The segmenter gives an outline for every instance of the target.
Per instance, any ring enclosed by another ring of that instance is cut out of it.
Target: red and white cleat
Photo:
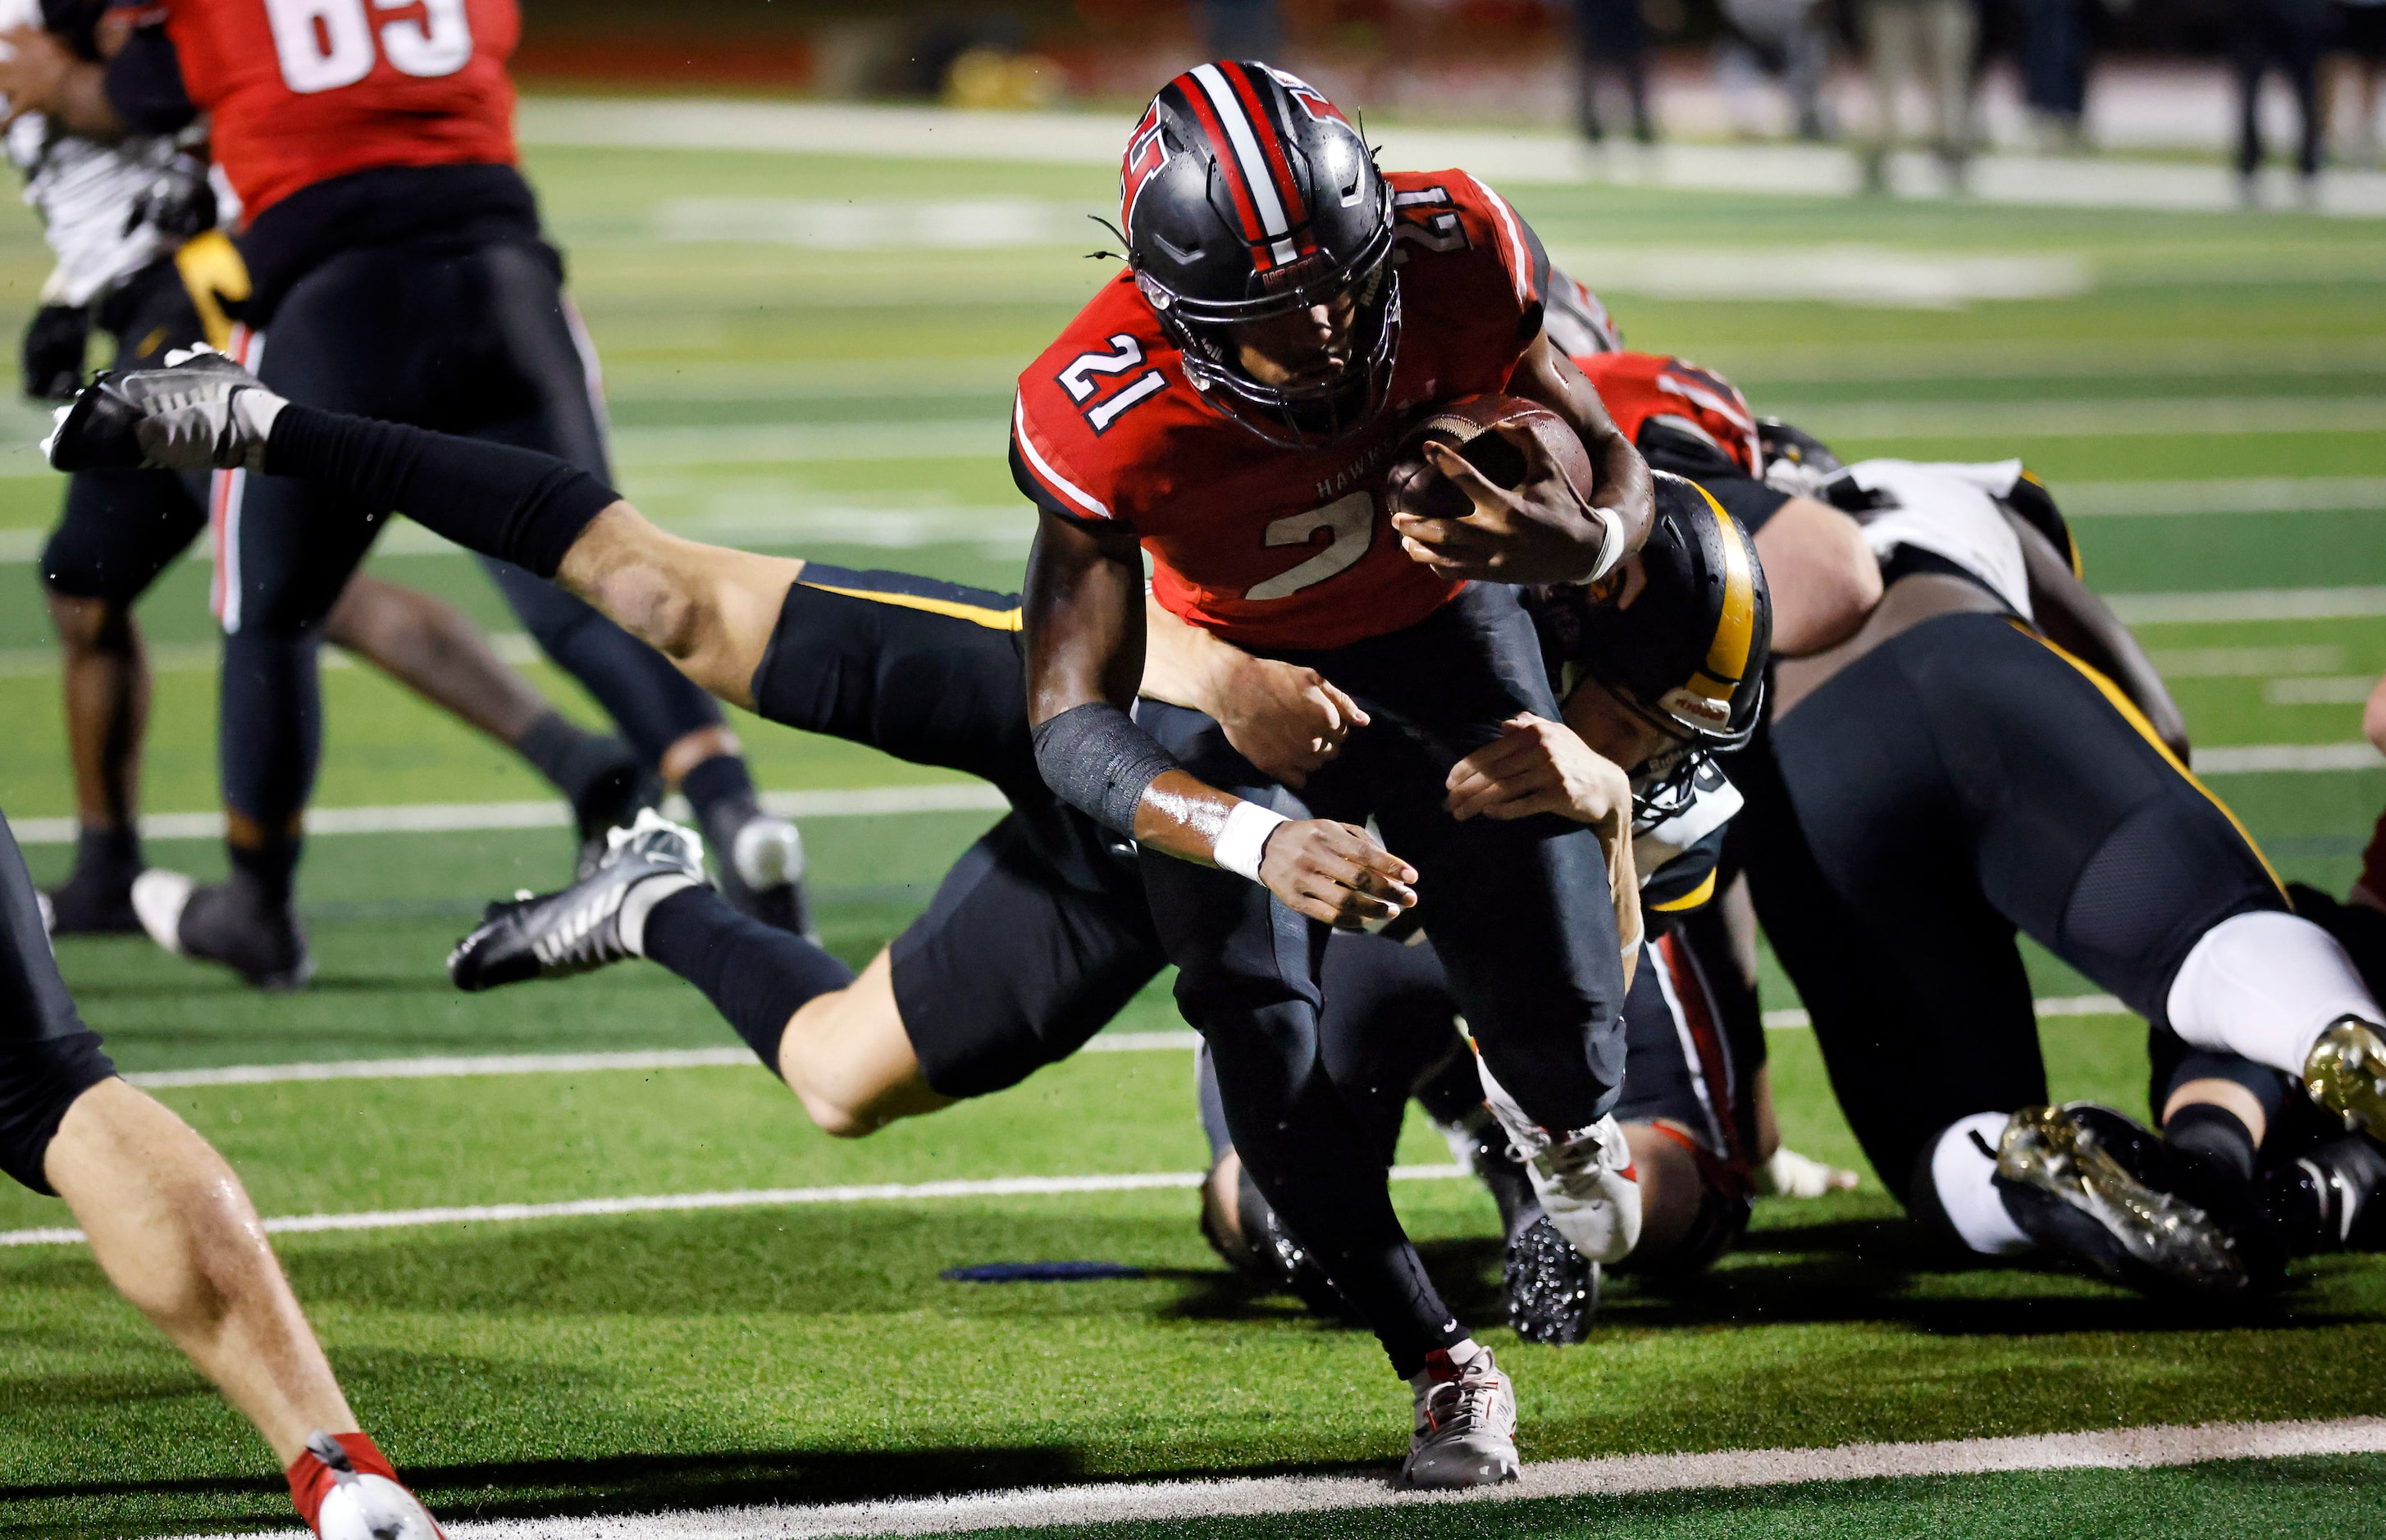
[[[1637,1246],[1642,1224],[1642,1202],[1632,1155],[1621,1125],[1612,1114],[1587,1127],[1557,1133],[1536,1125],[1494,1078],[1488,1064],[1477,1059],[1487,1104],[1509,1136],[1515,1157],[1523,1162],[1548,1220],[1580,1254],[1593,1261],[1608,1265],[1625,1259]]]
[[[286,1472],[295,1505],[320,1540],[446,1540],[444,1532],[418,1499],[396,1480],[396,1472],[369,1436],[359,1432],[334,1435],[317,1431]]]

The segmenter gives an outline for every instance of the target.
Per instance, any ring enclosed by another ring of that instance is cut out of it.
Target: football
[[[1589,456],[1570,424],[1543,406],[1515,397],[1486,394],[1434,407],[1418,420],[1402,442],[1386,476],[1386,489],[1390,510],[1431,518],[1461,518],[1474,511],[1471,500],[1425,458],[1425,444],[1438,441],[1454,449],[1495,485],[1513,490],[1526,478],[1526,458],[1522,448],[1493,429],[1508,424],[1526,429],[1546,447],[1578,493],[1588,499],[1594,489],[1595,477]]]

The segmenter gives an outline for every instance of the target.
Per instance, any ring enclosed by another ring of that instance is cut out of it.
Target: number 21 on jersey
[[[406,75],[431,79],[457,73],[471,59],[473,45],[465,0],[264,0],[283,80],[292,92],[306,95],[352,85],[370,75],[380,56]],[[415,13],[383,19],[384,12]]]

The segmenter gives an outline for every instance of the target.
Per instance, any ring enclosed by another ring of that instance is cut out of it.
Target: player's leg
[[[65,1199],[111,1283],[169,1337],[257,1429],[287,1471],[301,1516],[326,1534],[431,1536],[436,1530],[401,1488],[370,1491],[361,1509],[353,1491],[325,1515],[325,1494],[363,1470],[394,1481],[386,1461],[360,1430],[279,1267],[237,1177],[216,1151],[169,1109],[117,1077],[97,1036],[81,1020],[50,956],[31,888],[12,834],[0,820],[0,1168],[27,1187]],[[395,1522],[410,1512],[421,1527],[372,1529],[355,1521],[370,1516]],[[334,1475],[324,1456],[342,1465],[346,1479]]]
[[[1892,640],[1848,668],[1773,726],[1770,755],[1743,755],[1734,772],[1751,805],[1744,817],[1757,912],[1805,1003],[1842,1109],[1877,1170],[1925,1224],[1974,1251],[1991,1255],[2045,1246],[2135,1285],[2232,1296],[2254,1282],[2224,1225],[2183,1195],[2191,1183],[2153,1136],[2106,1108],[2048,1106],[2030,993],[2008,919],[1989,900],[1977,853],[1979,826],[1923,695],[1961,690],[1941,673],[1914,666],[1948,639],[1922,634],[1949,625],[1943,619]]]
[[[60,933],[139,931],[130,891],[144,864],[137,831],[139,777],[151,687],[145,652],[132,607],[159,573],[206,527],[205,507],[182,477],[165,470],[82,472],[69,480],[60,521],[44,545],[41,570],[51,617],[62,647],[62,694],[81,833],[74,873],[51,897]]]
[[[1443,1303],[1393,1210],[1378,1158],[1326,1071],[1318,1034],[1325,927],[1287,919],[1264,890],[1237,875],[1146,853],[1141,862],[1157,932],[1179,970],[1175,992],[1181,1011],[1204,1035],[1216,1073],[1226,1124],[1244,1168],[1292,1236],[1313,1256],[1412,1387],[1421,1408],[1442,1387],[1495,1368]],[[1144,702],[1137,720],[1203,782],[1287,808],[1298,804],[1237,755],[1212,720],[1187,708]],[[1431,1419],[1421,1421],[1412,1448],[1411,1479],[1470,1483],[1513,1471],[1513,1401],[1492,1387],[1488,1421],[1460,1445],[1438,1446]],[[1444,1454],[1453,1469],[1436,1471]]]
[[[1943,619],[1895,640],[1898,655],[1944,686],[1916,693],[1942,758],[1970,789],[1983,891],[2004,916],[2141,1014],[2200,1049],[2236,1055],[2304,1080],[2312,1096],[2352,1126],[2386,1132],[2386,1017],[2342,946],[2317,925],[2292,913],[2273,871],[2232,814],[2170,756],[2111,682],[2033,635],[1982,617]]]
[[[653,650],[570,595],[508,564],[492,562],[491,573],[527,629],[552,659],[588,688],[666,783],[687,796],[711,848],[724,894],[739,908],[785,930],[806,930],[800,894],[802,848],[793,823],[763,810],[740,744],[713,699]],[[601,479],[609,475],[602,386],[594,346],[560,289],[559,263],[544,244],[507,244],[483,248],[473,259],[482,282],[480,312],[471,319],[496,367],[518,389],[479,414],[470,432],[478,438],[550,454]]]
[[[1496,737],[1516,713],[1555,714],[1537,640],[1512,588],[1475,584],[1418,626],[1331,653],[1301,656],[1359,700],[1377,724],[1351,741],[1328,783],[1360,784],[1387,841],[1420,871],[1420,915],[1481,1050],[1487,1092],[1520,1148],[1528,1151],[1551,1221],[1593,1259],[1613,1259],[1629,1251],[1639,1224],[1627,1148],[1610,1115],[1624,1074],[1623,975],[1614,902],[1603,858],[1591,832],[1556,817],[1458,823],[1446,811],[1446,774],[1455,761]]]
[[[578,727],[497,656],[486,638],[449,603],[427,594],[396,585],[360,570],[352,578],[324,622],[324,639],[365,659],[431,702],[520,754],[566,797],[574,810],[584,865],[602,849],[605,831],[630,821],[641,802],[646,772],[635,751],[621,740]]]

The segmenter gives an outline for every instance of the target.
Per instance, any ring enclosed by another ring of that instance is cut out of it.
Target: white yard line
[[[144,1088],[157,1089],[343,1081],[562,1074],[669,1069],[750,1066],[757,1062],[750,1050],[741,1047],[574,1053],[452,1056],[251,1065],[129,1073],[124,1079]],[[1190,1030],[1105,1033],[1093,1037],[1080,1051],[1093,1053],[1188,1051],[1199,1045],[1199,1035]]]
[[[262,1227],[270,1233],[380,1231],[451,1225],[756,1208],[933,1200],[963,1197],[1038,1196],[1199,1187],[1205,1173],[1196,1171],[958,1180],[916,1183],[884,1183],[594,1198],[538,1204],[523,1203],[288,1216],[265,1219]],[[47,1228],[0,1232],[0,1246],[81,1245],[87,1237],[79,1229]],[[1447,1180],[1472,1176],[1466,1166],[1393,1167],[1389,1174],[1394,1181]]]
[[[1162,1523],[1431,1504],[1504,1504],[1542,1499],[1759,1488],[1814,1484],[1978,1476],[2012,1472],[2172,1468],[2217,1462],[2386,1453],[2386,1418],[2166,1425],[2030,1435],[1794,1448],[1737,1449],[1528,1462],[1516,1484],[1460,1493],[1401,1492],[1379,1475],[1309,1475],[1121,1483],[980,1492],[948,1496],[805,1506],[783,1505],[586,1518],[449,1521],[446,1528],[458,1540],[550,1540],[601,1534],[607,1540],[823,1540],[827,1537],[944,1534],[1119,1522]]]
[[[559,800],[468,804],[433,804],[308,809],[305,830],[311,836],[404,833],[441,833],[567,827],[572,822],[569,806]],[[767,808],[797,820],[1005,810],[1009,804],[994,785],[973,783],[824,791],[764,793],[761,800]],[[224,825],[220,812],[147,814],[140,820],[143,837],[155,840],[220,838]],[[78,836],[78,825],[71,817],[10,820],[19,845],[72,844]]]
[[[2386,586],[2268,589],[2179,593],[2120,593],[2102,595],[2119,619],[2129,625],[2224,623],[2249,621],[2364,619],[2386,616]]]
[[[591,148],[641,148],[1116,167],[1127,124],[1115,114],[963,112],[932,108],[674,99],[645,100],[532,97],[521,103],[518,132],[525,144]],[[1632,155],[1601,156],[1573,137],[1543,131],[1442,130],[1371,124],[1389,166],[1463,167],[1495,184],[1616,184],[1844,198],[1863,185],[1857,157],[1837,146],[1672,144]],[[1995,204],[2233,211],[2239,207],[2238,182],[2220,165],[1990,154],[1974,159],[1967,200]],[[2386,174],[2332,170],[2320,182],[2320,211],[2352,218],[2386,215]],[[1889,183],[1900,196],[1945,196],[1945,179],[1928,157],[1908,153],[1892,157]],[[2267,179],[2276,207],[2292,203],[2286,176]]]

